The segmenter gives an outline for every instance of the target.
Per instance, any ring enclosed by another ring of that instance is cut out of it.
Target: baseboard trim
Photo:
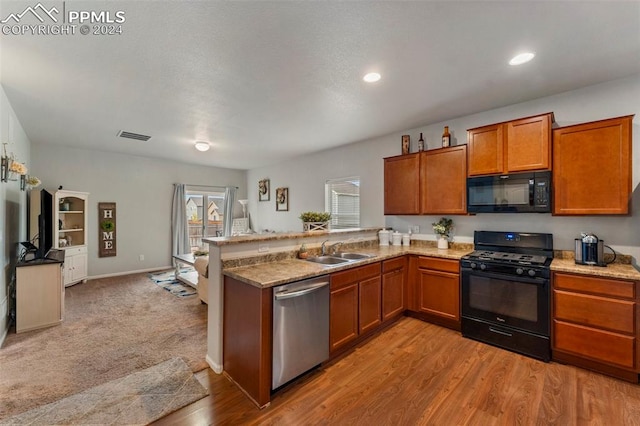
[[[109,274],[104,274],[91,276],[87,277],[87,280],[114,277],[133,274],[150,272],[166,270],[175,268],[169,264],[168,266],[162,266],[145,269],[121,272]]]
[[[209,356],[207,354],[205,359],[207,363],[210,367],[215,373],[220,374],[224,371],[223,370],[222,366],[214,362]]]

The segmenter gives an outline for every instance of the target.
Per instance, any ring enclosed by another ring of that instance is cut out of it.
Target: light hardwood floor
[[[555,363],[545,363],[461,337],[459,333],[411,318],[403,318],[394,325],[336,362],[311,373],[284,391],[274,396],[270,407],[260,411],[226,378],[208,369],[196,375],[210,391],[209,396],[154,423],[158,425],[238,425],[253,424],[298,425],[318,424],[339,425],[631,425],[640,424],[640,386],[621,381],[574,367]]]

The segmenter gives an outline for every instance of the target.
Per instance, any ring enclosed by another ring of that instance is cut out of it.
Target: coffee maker
[[[604,241],[600,239],[595,235],[590,233],[581,233],[581,238],[575,238],[575,263],[579,264],[599,266],[606,266],[604,259]]]

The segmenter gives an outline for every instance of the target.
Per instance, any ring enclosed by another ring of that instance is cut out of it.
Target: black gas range
[[[550,265],[553,258],[553,239],[551,234],[484,231],[475,231],[474,236],[475,251],[463,257],[461,263],[462,332],[464,336],[485,342],[546,361],[550,361]]]

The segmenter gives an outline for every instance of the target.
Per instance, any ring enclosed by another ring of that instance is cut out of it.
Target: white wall
[[[32,149],[33,171],[43,182],[43,187],[54,191],[61,185],[68,190],[89,192],[88,274],[92,277],[152,269],[171,265],[171,207],[174,182],[198,185],[237,186],[239,199],[246,196],[246,171],[192,165],[136,156],[34,143]],[[97,206],[98,202],[115,202],[117,211],[117,257],[98,258],[97,223]],[[144,255],[144,261],[139,261],[139,255]]]
[[[271,202],[253,203],[250,207],[251,214],[257,221],[256,229],[300,230],[299,212],[310,210],[324,210],[324,182],[328,179],[354,175],[361,175],[361,220],[363,226],[388,226],[406,233],[410,225],[420,225],[420,233],[433,234],[431,225],[438,217],[424,216],[383,216],[383,158],[401,154],[401,134],[411,134],[413,153],[416,149],[419,133],[423,132],[428,149],[440,147],[440,139],[444,125],[449,125],[453,138],[453,144],[466,144],[466,129],[527,116],[553,111],[558,125],[562,126],[631,114],[636,115],[633,121],[633,187],[632,216],[588,217],[553,217],[549,214],[479,214],[475,216],[454,216],[456,241],[472,241],[474,230],[491,230],[545,232],[554,234],[554,244],[557,249],[573,249],[573,240],[582,231],[592,231],[616,249],[640,258],[640,147],[640,74],[630,77],[531,101],[457,118],[338,148],[298,158],[272,166],[248,171],[247,176],[249,199],[257,200],[257,181],[262,178],[271,178]],[[288,186],[290,193],[290,213],[275,212],[273,197],[275,186]],[[606,176],[594,176],[593,179],[606,179]]]
[[[0,347],[8,330],[8,311],[9,307],[8,286],[14,274],[15,266],[20,249],[19,242],[26,240],[26,192],[20,191],[18,181],[10,181],[6,183],[0,183],[0,257],[2,264],[2,271],[0,275]],[[18,161],[25,163],[31,173],[32,169],[30,163],[30,142],[20,124],[5,94],[4,89],[0,85],[0,143],[7,143],[7,153],[13,153]]]

